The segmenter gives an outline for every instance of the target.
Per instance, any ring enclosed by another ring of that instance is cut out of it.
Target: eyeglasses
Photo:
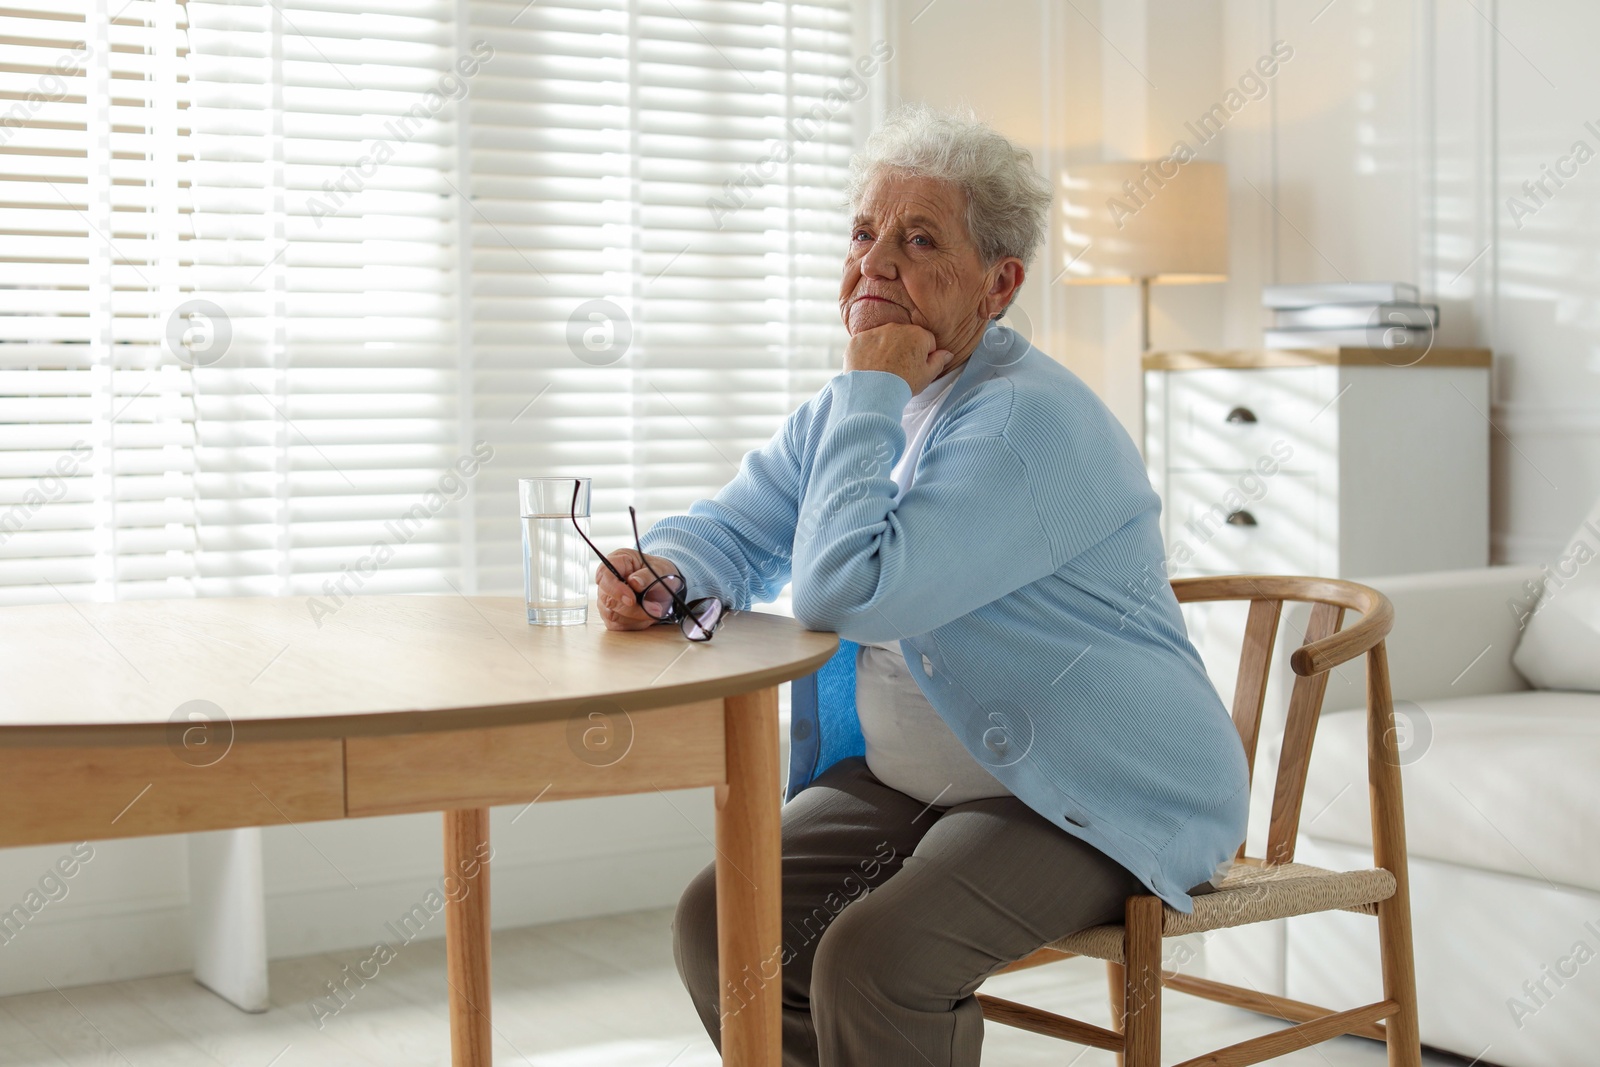
[[[683,595],[686,591],[686,581],[681,574],[674,573],[664,576],[657,574],[647,561],[640,540],[635,509],[630,504],[629,509],[637,550],[642,564],[651,574],[654,580],[635,593],[636,600],[643,612],[657,618],[660,623],[679,623],[685,637],[693,641],[709,641],[726,616],[726,605],[715,596],[686,601]],[[626,586],[628,581],[577,525],[576,505],[581,489],[581,481],[575,481],[571,515],[575,529],[613,575]],[[672,603],[657,616],[655,609],[659,604],[648,599],[648,594],[658,586],[668,594]]]

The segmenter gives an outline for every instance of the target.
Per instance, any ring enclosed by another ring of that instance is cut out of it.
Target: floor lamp
[[[1139,284],[1141,292],[1140,353],[1149,352],[1149,290],[1151,285],[1225,282],[1228,268],[1226,167],[1222,164],[1195,161],[1181,164],[1169,157],[1159,160],[1115,162],[1066,167],[1064,182],[1065,264],[1059,279],[1067,284]]]

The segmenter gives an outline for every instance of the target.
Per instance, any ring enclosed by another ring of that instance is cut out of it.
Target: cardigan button
[[[922,665],[925,676],[929,678],[933,677],[934,673],[932,661],[925,653],[922,657]]]
[[[800,719],[794,723],[792,734],[796,740],[804,740],[809,738],[811,734],[811,723],[809,719]]]

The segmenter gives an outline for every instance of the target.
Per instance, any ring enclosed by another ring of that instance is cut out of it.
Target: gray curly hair
[[[966,226],[986,266],[1010,255],[1019,258],[1027,269],[1043,241],[1051,198],[1050,186],[1034,168],[1031,153],[977,119],[969,109],[962,113],[937,111],[923,103],[906,103],[893,110],[850,161],[846,190],[848,206],[854,211],[874,178],[885,169],[957,184],[966,195]]]

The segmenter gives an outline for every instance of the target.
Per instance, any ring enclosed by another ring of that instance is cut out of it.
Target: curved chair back
[[[1302,645],[1293,652],[1289,663],[1297,676],[1291,693],[1272,804],[1266,852],[1261,861],[1268,865],[1292,863],[1312,745],[1328,680],[1327,671],[1358,656],[1367,655],[1369,732],[1375,754],[1383,739],[1394,742],[1392,707],[1383,641],[1394,623],[1390,601],[1373,588],[1346,580],[1297,576],[1232,575],[1172,580],[1171,585],[1179,603],[1244,600],[1249,604],[1232,712],[1246,755],[1252,782],[1269,670],[1284,602],[1306,602],[1313,605]],[[1374,820],[1399,813],[1398,774],[1394,776],[1393,801],[1373,770]],[[1361,619],[1348,628],[1340,629],[1346,610],[1360,612]],[[1246,858],[1242,843],[1237,857]]]

